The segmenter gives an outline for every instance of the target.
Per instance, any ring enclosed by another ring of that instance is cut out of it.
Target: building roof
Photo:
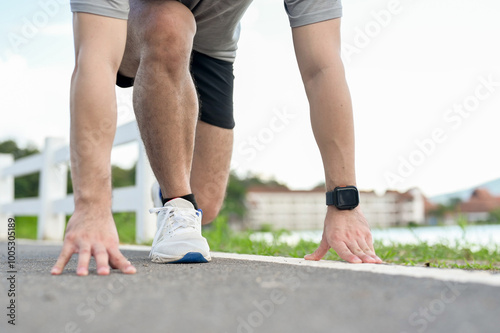
[[[496,209],[500,209],[500,197],[493,196],[487,189],[480,188],[480,189],[475,189],[468,201],[463,202],[459,204],[459,210],[464,213],[485,212],[490,212]]]

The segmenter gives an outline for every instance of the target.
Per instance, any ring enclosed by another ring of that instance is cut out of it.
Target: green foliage
[[[19,198],[38,197],[39,172],[37,173],[31,174],[24,176],[15,178],[14,183],[15,198]],[[20,148],[14,140],[8,140],[0,143],[0,153],[7,154],[12,154],[15,160],[24,157],[34,154],[39,153],[39,150],[35,147],[31,145],[25,148]]]
[[[235,216],[241,218],[246,214],[247,208],[245,204],[245,200],[247,191],[247,187],[242,179],[241,179],[232,171],[229,176],[228,185],[226,191],[226,195],[225,199],[224,204],[219,215],[227,217]]]
[[[112,185],[114,188],[119,187],[133,186],[135,183],[136,165],[129,169],[124,169],[114,165],[112,167]]]
[[[40,173],[39,172],[27,175],[20,177],[16,177],[14,181],[14,191],[16,199],[23,198],[38,197],[39,193],[38,188],[39,190],[39,185]]]
[[[226,195],[224,203],[219,215],[227,219],[231,219],[232,217],[243,218],[247,211],[246,202],[245,204],[247,191],[250,186],[269,186],[273,187],[278,186],[284,187],[285,185],[273,179],[269,180],[264,180],[257,175],[249,174],[243,177],[239,177],[233,170],[229,176],[228,185],[226,191]]]
[[[417,222],[411,221],[408,223],[408,227],[410,228],[414,228],[419,227],[419,224],[415,223]]]
[[[455,197],[448,200],[447,204],[438,204],[437,208],[430,212],[428,213],[432,216],[434,216],[439,218],[443,218],[447,213],[453,213],[457,212],[459,206],[462,201],[460,198]]]
[[[256,185],[268,186],[272,187],[279,186],[286,186],[285,184],[281,183],[274,179],[266,180],[263,179],[259,176],[254,174],[248,173],[245,177],[241,179],[239,177],[239,179],[244,185],[247,188],[251,186],[258,186]]]
[[[457,223],[460,228],[461,228],[462,234],[462,240],[465,241],[466,237],[466,228],[468,224],[468,222],[467,218],[463,215],[460,214],[457,219]]]
[[[489,217],[489,221],[492,223],[500,223],[500,208],[498,208],[490,212]]]
[[[271,232],[273,229],[273,225],[269,223],[265,223],[260,226],[260,230],[258,231],[265,232]]]
[[[449,199],[447,205],[450,211],[456,211],[456,210],[461,203],[462,203],[462,199],[457,197],[452,197],[454,198]]]
[[[16,142],[12,140],[6,140],[8,141],[0,142],[0,153],[8,154],[12,154],[15,160],[24,157],[38,153],[39,153],[39,151],[34,145],[30,145],[27,147],[23,149],[19,147],[18,146]]]

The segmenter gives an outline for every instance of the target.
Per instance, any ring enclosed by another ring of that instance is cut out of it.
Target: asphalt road
[[[481,283],[459,283],[430,278],[418,278],[339,269],[300,266],[275,263],[216,258],[209,264],[184,264],[176,265],[154,264],[147,259],[148,251],[122,251],[138,269],[137,275],[124,275],[114,271],[108,276],[96,276],[94,264],[90,276],[76,277],[76,255],[72,259],[63,275],[51,276],[49,272],[58,255],[60,246],[18,243],[16,257],[16,274],[7,273],[7,244],[0,241],[1,267],[0,304],[1,312],[0,332],[46,332],[51,333],[72,332],[245,332],[452,332],[457,333],[500,332],[500,287]],[[13,274],[15,279],[15,326],[8,324],[10,280]]]

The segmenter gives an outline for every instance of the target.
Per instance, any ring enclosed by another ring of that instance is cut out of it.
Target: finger
[[[97,274],[100,275],[108,275],[110,271],[109,266],[109,261],[108,254],[105,247],[101,245],[96,245],[93,250],[93,254],[96,261],[97,267]]]
[[[123,267],[126,263],[130,263],[122,254],[116,247],[112,247],[108,249],[109,260],[110,266],[114,269],[120,269],[120,267]]]
[[[75,251],[74,247],[68,243],[64,243],[63,247],[55,265],[52,267],[51,272],[52,275],[57,275],[61,274],[64,268],[67,264]]]
[[[304,258],[304,259],[308,260],[312,260],[317,261],[323,258],[328,251],[330,247],[327,242],[325,238],[322,238],[322,240],[319,246],[314,253],[306,255]]]
[[[373,240],[370,232],[365,239],[367,244],[371,251],[371,253],[374,255],[370,255],[376,260],[376,263],[383,263],[383,260],[379,257],[376,254],[373,244]]]
[[[351,263],[362,263],[363,261],[349,249],[347,245],[343,242],[338,242],[333,248],[337,253],[340,257],[342,259]]]
[[[363,239],[359,239],[358,243],[354,242],[348,246],[354,254],[360,258],[364,263],[373,263],[377,262],[377,258],[376,260],[374,253],[373,253],[370,248]]]
[[[113,248],[108,250],[109,254],[109,260],[112,266],[113,267],[118,269],[124,273],[127,274],[132,274],[136,273],[136,269],[123,255],[117,248]]]
[[[82,245],[78,251],[78,258],[77,275],[81,276],[85,276],[88,275],[88,269],[91,253],[90,245],[84,244],[86,245]]]

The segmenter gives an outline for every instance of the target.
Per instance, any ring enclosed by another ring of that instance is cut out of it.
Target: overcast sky
[[[359,188],[383,191],[388,188],[403,190],[416,186],[429,196],[461,189],[500,177],[500,157],[496,146],[500,141],[500,45],[498,37],[500,30],[500,3],[495,0],[464,1],[460,0],[345,0],[342,34],[347,77],[351,90],[355,112],[357,173]],[[323,180],[322,163],[310,129],[309,110],[294,56],[288,20],[281,0],[254,0],[242,23],[242,32],[235,68],[235,112],[236,122],[233,167],[242,174],[250,171],[285,182],[293,188],[310,188]],[[14,138],[23,145],[30,142],[42,147],[45,136],[69,137],[69,82],[74,62],[71,20],[68,0],[17,0],[0,3],[0,113],[0,140]],[[130,105],[132,89],[118,89],[120,124],[135,119]],[[136,154],[137,149],[133,145],[120,148],[114,154],[114,161],[127,166],[134,162],[129,156]]]

